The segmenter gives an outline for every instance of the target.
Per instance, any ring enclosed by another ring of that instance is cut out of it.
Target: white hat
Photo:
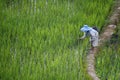
[[[86,32],[92,29],[92,28],[87,25],[84,25],[80,30],[84,32]]]

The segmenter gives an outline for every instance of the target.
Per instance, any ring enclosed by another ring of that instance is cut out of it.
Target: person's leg
[[[96,49],[98,45],[98,38],[96,36],[92,42],[91,40],[91,44],[92,50]]]
[[[94,50],[94,41],[91,41],[91,50]]]

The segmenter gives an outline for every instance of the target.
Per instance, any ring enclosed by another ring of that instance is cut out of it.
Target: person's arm
[[[85,38],[87,34],[84,32],[84,35],[79,39],[84,39]]]

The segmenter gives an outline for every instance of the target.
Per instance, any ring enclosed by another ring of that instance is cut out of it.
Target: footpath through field
[[[105,42],[110,39],[115,29],[116,28],[120,18],[120,0],[116,0],[115,5],[113,9],[113,11],[109,19],[109,21],[105,27],[104,30],[100,35],[99,48],[98,46],[98,48],[94,49],[95,50],[90,50],[88,51],[87,60],[87,69],[88,73],[92,78],[94,80],[100,80],[96,73],[95,68],[95,57],[96,53],[100,50],[99,49],[100,46],[101,48]]]

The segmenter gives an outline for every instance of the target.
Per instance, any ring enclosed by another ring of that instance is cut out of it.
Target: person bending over
[[[93,49],[96,48],[98,45],[99,32],[97,30],[95,26],[94,28],[87,26],[89,25],[85,25],[80,29],[83,33],[84,31],[84,35],[80,38],[81,40],[85,38],[86,36],[90,36],[91,50],[95,50]]]

